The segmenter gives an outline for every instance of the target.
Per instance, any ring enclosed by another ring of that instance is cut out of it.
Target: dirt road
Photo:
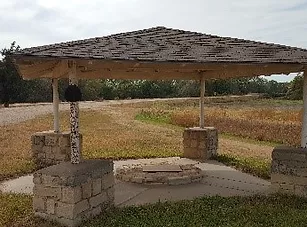
[[[52,103],[42,103],[32,104],[26,103],[24,104],[14,104],[9,107],[11,108],[0,108],[0,126],[5,125],[22,122],[36,117],[42,115],[52,113],[53,111]],[[93,109],[97,110],[107,106],[123,104],[130,104],[144,102],[150,102],[168,100],[168,101],[173,100],[183,100],[196,99],[194,98],[171,98],[167,99],[143,99],[121,100],[107,100],[99,102],[91,101],[84,101],[79,104],[80,109]],[[69,109],[69,103],[60,103],[60,111],[67,110]]]

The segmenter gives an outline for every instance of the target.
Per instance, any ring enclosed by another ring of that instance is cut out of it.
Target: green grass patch
[[[307,212],[307,199],[292,196],[273,195],[269,196],[233,197],[224,198],[219,196],[198,198],[190,201],[168,202],[136,207],[115,208],[104,213],[95,219],[83,223],[82,226],[87,227],[97,227],[101,226],[116,227],[157,227],[172,226],[176,227],[197,226],[201,227],[228,226],[238,227],[249,226],[253,227],[264,226],[295,227],[306,226]],[[52,227],[58,227],[59,225],[34,218],[32,210],[32,197],[30,196],[11,194],[0,194],[0,226],[29,227]]]
[[[247,138],[237,136],[227,133],[219,133],[219,136],[221,136],[221,138],[230,139],[247,143],[249,143],[257,145],[262,145],[276,147],[276,146],[280,146],[283,144],[281,143],[274,142],[268,141],[263,141]]]
[[[254,100],[250,102],[254,104],[265,105],[272,105],[276,107],[283,106],[298,106],[302,107],[303,103],[303,100],[296,100],[278,99],[257,99],[259,100]]]
[[[151,147],[146,147],[146,145],[140,143],[136,143],[134,148],[128,148],[106,149],[100,148],[102,149],[96,149],[87,151],[83,156],[87,159],[100,159],[123,160],[129,159],[152,158],[161,158],[174,157],[179,157],[183,155],[183,153],[175,149],[165,147],[161,146],[159,148],[159,142],[157,142],[157,144],[156,148],[151,145]]]
[[[270,179],[270,162],[262,159],[250,157],[250,158],[245,157],[241,157],[227,154],[222,154],[214,157],[214,159],[225,164],[226,165],[234,167],[244,172],[260,177],[264,179]]]
[[[31,208],[32,201],[32,197],[28,196],[21,195],[15,194],[1,194],[0,192],[0,226],[22,226],[22,224],[27,222],[29,218],[32,218],[32,206]]]
[[[147,110],[142,109],[135,117],[136,120],[145,121],[160,124],[170,124],[170,117],[171,113],[167,111],[159,110],[155,111]]]
[[[236,227],[245,226],[277,226],[281,227],[298,226],[305,226],[307,215],[307,205],[306,201],[295,197],[276,196],[268,197],[259,196],[240,198],[241,197],[224,198],[218,197],[208,197],[200,198],[190,201],[160,203],[139,207],[132,207],[121,209],[117,209],[107,214],[106,218],[99,218],[91,222],[83,225],[87,227],[95,227],[102,226],[117,227],[121,226],[130,227],[155,227],[174,226],[178,227],[195,226],[203,227],[208,226],[232,226]]]

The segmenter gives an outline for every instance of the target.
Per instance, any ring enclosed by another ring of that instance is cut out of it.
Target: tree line
[[[197,97],[200,93],[200,88],[199,81],[187,80],[160,80],[156,81],[146,80],[125,80],[103,79],[80,79],[79,86],[82,92],[83,100],[120,99],[149,98],[180,97]],[[27,81],[22,79],[18,74],[13,63],[10,59],[10,53],[19,50],[19,46],[12,42],[10,49],[3,49],[0,54],[4,57],[0,61],[0,90],[1,98],[0,102],[7,106],[11,103],[36,102],[48,102],[52,101],[52,92],[51,79],[36,79]],[[273,80],[268,80],[261,77],[230,79],[206,80],[206,95],[210,96],[223,95],[242,95],[250,93],[258,93],[263,94],[268,97],[281,97],[285,98],[298,99],[302,98],[302,81],[303,76],[299,75],[294,80],[289,83],[279,83]],[[68,85],[68,79],[60,79],[59,86],[60,99],[64,102],[64,94],[65,90]]]

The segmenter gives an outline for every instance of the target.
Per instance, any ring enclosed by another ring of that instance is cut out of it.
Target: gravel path
[[[22,122],[36,117],[42,115],[52,113],[53,111],[52,103],[40,103],[36,104],[19,104],[11,105],[10,108],[1,108],[0,111],[0,126],[5,125]],[[80,102],[80,106],[79,104],[80,109],[100,109],[106,106],[124,103],[127,101],[115,101],[111,100],[113,101],[93,102]],[[69,103],[61,103],[60,106],[60,111],[70,110],[69,109]]]
[[[0,108],[0,126],[5,125],[22,122],[36,117],[42,115],[52,113],[53,111],[52,103],[38,103],[36,104],[16,104],[10,105],[10,108]],[[143,99],[121,100],[107,100],[100,102],[88,101],[80,102],[79,109],[101,109],[104,107],[112,105],[131,103],[148,102],[156,101],[161,100],[186,100],[191,98],[174,98],[170,99]],[[60,111],[69,110],[69,103],[60,103]]]

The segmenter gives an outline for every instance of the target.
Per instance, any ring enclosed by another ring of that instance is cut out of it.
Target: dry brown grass
[[[36,132],[48,130],[52,128],[52,124],[51,115],[37,118],[34,120],[27,121],[18,124],[14,124],[6,126],[0,126],[1,133],[0,136],[0,181],[4,179],[23,174],[32,172],[36,168],[31,158],[31,135]],[[61,116],[63,127],[68,127],[68,123],[65,119],[63,113]]]
[[[302,114],[300,110],[277,109],[261,108],[242,108],[238,109],[230,108],[211,107],[205,109],[205,121],[207,125],[216,127],[220,132],[227,133],[238,136],[245,137],[262,141],[267,141],[280,143],[295,146],[299,146],[300,142],[301,118]],[[186,127],[197,126],[199,117],[198,116],[198,109],[188,109],[184,111],[173,111],[170,118],[172,124],[178,125]]]
[[[134,117],[141,109],[132,105],[118,105],[120,106],[106,107],[100,111],[81,110],[80,129],[83,134],[84,141],[83,146],[83,153],[85,158],[111,158],[115,159],[161,157],[180,156],[183,154],[182,150],[182,129],[159,124],[149,124],[135,120]],[[15,176],[33,172],[36,168],[31,159],[31,143],[30,138],[33,133],[46,130],[52,129],[52,116],[48,115],[18,124],[0,127],[1,132],[0,137],[0,181]],[[181,101],[154,102],[149,105],[155,108],[155,113],[159,112],[161,118],[166,122],[172,113],[172,119],[173,123],[187,126],[197,124],[198,120],[197,100],[193,99],[190,101]],[[231,139],[220,139],[220,153],[224,153],[239,154],[243,156],[257,156],[269,159],[272,147],[254,146],[243,141],[238,141]],[[222,120],[217,117],[218,109],[209,108],[212,114],[210,116],[207,107],[206,112],[207,117],[212,116],[211,123],[215,119],[217,124],[226,129],[230,129],[228,117],[228,126],[224,125]],[[61,113],[61,125],[62,130],[69,129],[68,117],[68,113]],[[148,105],[140,103],[137,106]],[[234,125],[239,121],[234,120]],[[209,122],[210,118],[205,121]],[[256,154],[254,150],[258,151]]]
[[[133,158],[165,157],[182,155],[181,140],[181,131],[173,129],[149,125],[134,120],[135,108],[115,107],[109,107],[101,111],[81,111],[80,118],[80,129],[83,135],[84,140],[83,147],[83,154],[85,158],[111,158],[116,159]],[[31,135],[36,132],[48,130],[52,128],[52,116],[48,115],[18,124],[0,127],[1,132],[0,139],[0,181],[9,178],[27,173],[33,172],[36,168],[31,158]],[[62,130],[69,130],[68,113],[62,113],[60,117]]]
[[[148,125],[134,120],[135,110],[134,108],[114,107],[108,109],[107,113],[97,112],[86,112],[81,120],[81,129],[84,136],[84,155],[88,158],[110,158],[115,159],[161,157],[178,156],[182,155],[181,135],[181,131],[164,127]]]

